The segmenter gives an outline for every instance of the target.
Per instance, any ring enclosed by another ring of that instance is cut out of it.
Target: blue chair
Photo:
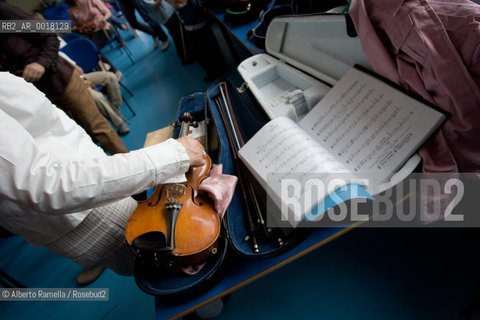
[[[57,4],[58,5],[48,7],[42,14],[47,21],[50,20],[70,20],[70,17],[67,10],[68,10],[69,6],[63,2],[61,2]]]
[[[75,32],[69,32],[71,33],[67,33],[62,36],[62,39],[66,41],[64,42],[68,42],[67,43],[74,40],[82,38],[83,37],[79,34]]]
[[[82,38],[68,42],[65,46],[61,48],[62,53],[63,52],[73,60],[87,73],[89,72],[96,71],[99,61],[101,62],[99,53],[97,48],[91,40]],[[132,114],[134,117],[136,114],[126,99],[123,99],[125,104],[128,108]],[[123,88],[133,97],[133,93],[120,81],[119,82],[120,86]]]
[[[73,60],[87,73],[90,72],[95,71],[97,67],[100,60],[99,53],[95,45],[91,40],[83,38],[79,38],[68,42],[61,50],[63,52]]]

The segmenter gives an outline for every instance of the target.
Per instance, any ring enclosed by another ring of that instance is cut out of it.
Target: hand
[[[177,139],[178,142],[182,144],[182,145],[186,150],[188,156],[190,160],[190,166],[200,166],[205,164],[205,160],[206,154],[202,145],[196,140],[190,136],[185,136]]]
[[[89,80],[82,77],[82,79],[84,83],[87,87],[91,87],[92,84],[91,83]]]
[[[27,81],[30,82],[35,82],[39,80],[43,75],[45,72],[45,67],[42,65],[36,62],[29,63],[31,64],[26,65],[23,71],[22,77]]]
[[[103,29],[107,22],[105,19],[103,19],[99,21],[98,25],[100,29]]]

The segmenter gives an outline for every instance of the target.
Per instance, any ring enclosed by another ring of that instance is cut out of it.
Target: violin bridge
[[[185,192],[186,187],[182,184],[173,184],[168,186],[166,191],[167,195],[167,201],[166,205],[165,205],[167,209],[180,209],[182,206],[181,199]]]

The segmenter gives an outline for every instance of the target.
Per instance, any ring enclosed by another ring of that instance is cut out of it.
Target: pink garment
[[[202,181],[198,189],[200,191],[206,192],[214,202],[214,206],[216,211],[221,219],[222,219],[225,212],[232,199],[236,184],[238,180],[237,176],[222,174],[223,167],[222,163],[218,165],[214,165],[210,171],[210,175]]]
[[[103,21],[103,17],[110,11],[105,5],[103,1],[99,0],[84,0],[80,5],[75,7],[71,7],[67,10],[74,25],[77,26],[83,26],[96,25],[94,31],[104,30],[108,30],[111,26],[109,22],[106,22],[102,28]]]
[[[182,270],[185,274],[190,275],[194,275],[201,271],[206,264],[206,262],[203,262],[199,264],[194,264],[184,268],[182,268]]]
[[[200,191],[206,192],[214,202],[214,207],[221,220],[222,219],[226,210],[232,199],[238,179],[236,176],[224,174],[222,173],[223,167],[222,163],[217,165],[214,165],[210,171],[210,175],[202,181],[198,189]],[[186,274],[193,275],[199,272],[206,265],[206,261],[202,263],[193,265],[181,269]]]
[[[450,113],[450,117],[435,136],[427,141],[420,151],[423,161],[423,172],[480,172],[480,27],[480,6],[467,0],[451,0],[437,1],[415,0],[352,0],[349,12],[353,20],[360,38],[363,49],[376,72],[424,98]]]

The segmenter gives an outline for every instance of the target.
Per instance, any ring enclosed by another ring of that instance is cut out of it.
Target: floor
[[[362,229],[355,230],[276,271],[234,292],[226,299],[223,312],[215,319],[440,319],[479,319],[480,281],[480,264],[478,260],[480,240],[478,229]],[[173,46],[164,53],[152,49],[152,39],[140,32],[138,37],[129,39],[127,43],[133,54],[134,66],[119,48],[108,49],[107,54],[124,74],[123,83],[134,93],[133,97],[126,96],[137,115],[129,120],[131,132],[122,139],[130,150],[142,147],[146,133],[164,126],[174,119],[179,98],[193,91],[203,91],[208,85],[202,81],[203,71],[197,64],[182,66],[176,57]],[[132,278],[118,276],[107,269],[89,288],[109,288],[109,302],[0,302],[0,319],[155,319],[154,298],[140,291]],[[76,287],[75,278],[81,268],[68,260],[54,255],[42,248],[34,248],[17,236],[0,239],[0,267],[29,287],[69,288]],[[128,110],[123,106],[122,111],[129,118]],[[466,315],[460,316],[462,309]]]

